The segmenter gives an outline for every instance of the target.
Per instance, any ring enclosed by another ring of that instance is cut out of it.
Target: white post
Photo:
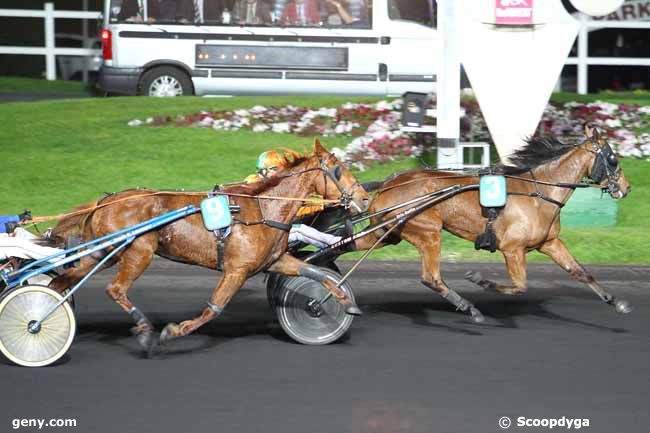
[[[580,26],[578,36],[577,67],[578,93],[583,95],[588,93],[588,37],[589,35],[587,25],[588,18],[586,14],[582,13],[579,13]]]
[[[457,29],[458,27],[457,0],[438,0],[437,18],[438,44],[439,51],[437,73],[437,164],[438,168],[457,168],[459,162],[459,152],[458,145],[460,133],[460,60]],[[462,152],[460,157],[462,161]]]
[[[56,80],[55,50],[55,33],[54,10],[54,4],[50,2],[44,4],[45,15],[44,20],[46,59],[46,79],[50,81]]]
[[[88,38],[88,20],[84,18],[82,21],[82,26],[83,48],[92,48],[92,46],[87,46]],[[82,74],[82,79],[83,83],[88,83],[88,65],[90,57],[86,55],[84,58]],[[88,0],[83,0],[82,5],[83,11],[86,12],[88,11]]]

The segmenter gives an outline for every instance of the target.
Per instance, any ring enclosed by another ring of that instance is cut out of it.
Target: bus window
[[[425,26],[435,28],[436,24],[435,19],[436,8],[435,1],[432,7],[430,0],[388,0],[388,14],[390,19],[395,20],[403,20],[416,22]]]

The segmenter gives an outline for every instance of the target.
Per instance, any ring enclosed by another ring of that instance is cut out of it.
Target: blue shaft
[[[4,277],[7,283],[8,288],[21,284],[28,279],[69,263],[71,263],[83,257],[105,249],[122,242],[131,237],[137,237],[145,233],[196,213],[201,210],[193,205],[189,205],[184,207],[121,230],[115,232],[36,261],[16,271],[10,273]],[[63,258],[52,262],[51,261],[59,257]],[[36,268],[28,273],[25,272],[32,268]],[[76,253],[69,255],[72,252]]]

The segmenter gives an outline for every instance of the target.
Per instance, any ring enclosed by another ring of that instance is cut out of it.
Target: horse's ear
[[[314,149],[314,153],[319,155],[323,154],[328,153],[327,149],[324,148],[320,143],[318,139],[314,139],[314,146],[313,144]]]
[[[585,134],[590,140],[593,136],[594,132],[594,128],[590,128],[588,123],[585,123],[584,127],[585,131]]]

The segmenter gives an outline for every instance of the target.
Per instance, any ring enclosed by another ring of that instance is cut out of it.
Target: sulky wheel
[[[314,302],[323,299],[328,293],[324,286],[314,280],[303,277],[296,277],[278,276],[274,291],[275,311],[282,328],[291,338],[300,343],[310,345],[322,345],[334,342],[343,336],[349,329],[353,320],[353,316],[346,314],[344,306],[331,297],[319,306],[313,306]],[[354,301],[354,296],[350,286],[346,281],[340,288]],[[330,270],[325,271],[339,280],[341,275]]]
[[[11,361],[22,366],[35,367],[48,365],[53,363],[63,356],[69,348],[74,338],[76,329],[76,323],[73,311],[70,305],[66,302],[60,306],[35,329],[29,326],[40,319],[55,305],[62,299],[61,295],[48,287],[36,285],[27,285],[12,290],[0,299],[0,351]]]

